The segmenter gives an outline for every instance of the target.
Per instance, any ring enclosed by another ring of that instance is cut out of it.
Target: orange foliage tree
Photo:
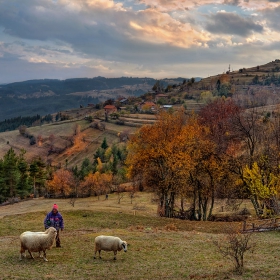
[[[71,193],[75,193],[76,187],[76,182],[73,174],[69,170],[63,169],[59,169],[54,173],[53,178],[53,179],[48,182],[47,187],[48,191],[53,193],[57,195],[61,195],[65,197],[70,195]]]
[[[81,184],[81,190],[85,193],[89,194],[90,195],[94,193],[98,196],[98,200],[100,195],[109,192],[112,184],[112,180],[113,176],[111,173],[101,173],[97,170],[94,174],[92,173],[88,174],[85,178],[85,179]]]
[[[161,112],[156,123],[152,125],[146,125],[140,128],[128,143],[128,154],[126,162],[128,166],[128,176],[132,179],[140,174],[145,185],[150,187],[158,194],[160,201],[160,208],[165,210],[163,215],[169,217],[173,216],[175,205],[175,196],[184,196],[189,188],[188,181],[189,175],[196,165],[197,161],[201,156],[201,150],[197,149],[200,146],[206,150],[210,145],[209,141],[202,136],[206,133],[206,128],[200,125],[194,115],[187,119],[185,112],[183,110],[176,112]]]

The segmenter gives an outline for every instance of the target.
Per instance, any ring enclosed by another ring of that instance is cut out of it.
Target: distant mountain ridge
[[[63,80],[51,79],[31,80],[0,85],[0,121],[11,118],[21,116],[28,116],[37,114],[41,115],[45,115],[77,107],[81,105],[85,106],[89,103],[99,103],[109,98],[115,98],[119,95],[126,96],[139,96],[151,89],[158,79],[150,78],[136,78],[132,77],[106,78],[101,76],[93,78],[76,78]],[[173,79],[160,79],[163,86],[170,84],[175,84],[182,83],[185,78],[180,77]]]

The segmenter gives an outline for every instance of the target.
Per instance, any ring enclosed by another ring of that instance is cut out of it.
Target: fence
[[[273,218],[271,219],[258,220],[250,221],[244,221],[242,231],[245,232],[261,232],[266,231],[279,230],[280,228],[280,218]]]

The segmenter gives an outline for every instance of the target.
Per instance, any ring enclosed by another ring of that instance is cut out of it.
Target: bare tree
[[[235,265],[235,271],[240,274],[242,274],[244,270],[244,256],[247,251],[253,253],[256,247],[256,243],[251,241],[251,240],[253,233],[241,233],[241,232],[237,230],[237,231],[230,227],[226,233],[225,238],[221,239],[218,241],[214,240],[213,242],[216,247],[217,247],[219,252],[225,257],[227,257],[233,261]]]

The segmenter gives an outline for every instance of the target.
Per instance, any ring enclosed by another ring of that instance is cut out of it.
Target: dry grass
[[[36,199],[0,208],[2,216],[0,227],[0,247],[1,251],[0,260],[1,279],[97,279],[218,279],[279,279],[280,269],[278,265],[279,255],[278,245],[279,241],[279,232],[255,233],[254,240],[257,244],[256,253],[245,255],[245,271],[242,277],[233,273],[233,264],[219,255],[212,240],[221,238],[229,224],[215,222],[194,222],[155,217],[156,205],[152,202],[152,195],[148,193],[138,193],[132,204],[128,195],[118,204],[116,195],[110,195],[108,200],[94,198],[80,199],[75,202],[75,207],[71,207],[68,200],[56,200],[64,217],[66,227],[61,236],[63,248],[59,249],[54,248],[46,253],[50,262],[45,262],[36,255],[35,261],[29,258],[19,261],[19,234],[26,230],[42,230],[44,216],[55,200]],[[100,234],[115,235],[120,237],[128,242],[128,253],[118,252],[117,261],[113,261],[113,252],[102,252],[103,259],[93,259],[94,238]],[[145,206],[145,210],[132,210],[137,203]]]

